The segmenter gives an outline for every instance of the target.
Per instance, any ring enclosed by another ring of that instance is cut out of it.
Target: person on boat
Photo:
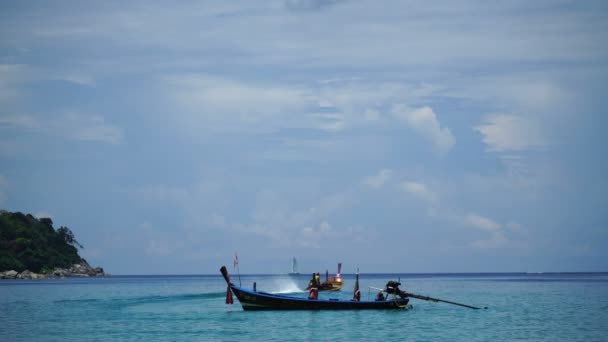
[[[382,291],[379,291],[375,299],[377,301],[384,301],[385,299],[385,298]]]
[[[313,273],[310,281],[309,282],[308,288],[310,289],[311,288],[315,286],[316,284],[316,275],[317,274]]]
[[[318,288],[315,286],[313,286],[310,290],[308,298],[310,300],[314,300],[318,299]]]
[[[314,279],[315,279],[315,283],[318,287],[319,286],[321,285],[320,278],[320,274],[318,273],[316,273]]]
[[[353,299],[353,301],[360,301],[361,293],[360,295],[360,290],[357,289],[354,294]]]

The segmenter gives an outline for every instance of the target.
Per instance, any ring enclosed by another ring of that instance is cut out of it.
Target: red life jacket
[[[308,299],[315,300],[318,298],[318,291],[316,287],[312,287],[314,288],[311,288],[309,294]]]

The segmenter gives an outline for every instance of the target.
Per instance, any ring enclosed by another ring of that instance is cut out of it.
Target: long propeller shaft
[[[469,308],[474,309],[481,309],[480,307],[459,303],[441,299],[425,296],[411,293],[402,291],[402,294],[406,296],[418,299],[429,301],[438,302],[442,302],[455,305]],[[485,310],[488,307],[484,307]]]

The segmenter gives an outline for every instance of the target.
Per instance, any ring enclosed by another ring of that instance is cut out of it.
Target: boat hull
[[[364,310],[368,309],[375,310],[400,309],[406,309],[411,308],[408,298],[396,298],[384,301],[357,301],[332,299],[326,300],[311,300],[302,298],[258,292],[231,285],[231,290],[238,299],[244,310],[327,310]]]

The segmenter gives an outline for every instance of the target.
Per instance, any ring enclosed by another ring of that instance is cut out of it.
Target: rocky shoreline
[[[105,273],[102,267],[92,267],[85,261],[73,265],[69,268],[56,268],[52,271],[45,273],[35,273],[25,269],[22,273],[12,270],[0,272],[0,279],[54,279],[70,277],[107,277],[112,276],[108,273]]]

